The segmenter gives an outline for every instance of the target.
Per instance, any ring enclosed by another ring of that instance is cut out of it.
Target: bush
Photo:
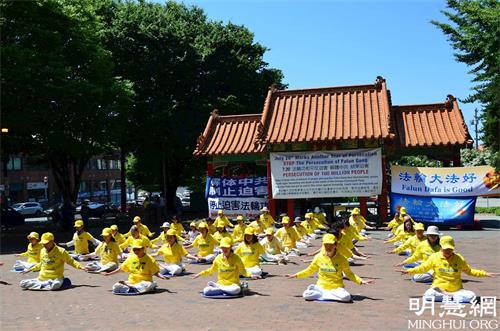
[[[476,207],[475,209],[476,213],[483,213],[490,214],[494,214],[498,216],[500,216],[500,207]]]

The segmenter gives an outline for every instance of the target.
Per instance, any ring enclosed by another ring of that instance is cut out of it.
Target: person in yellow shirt
[[[216,255],[214,252],[214,248],[220,244],[217,241],[209,232],[208,228],[208,224],[202,221],[198,226],[200,233],[195,239],[192,244],[185,247],[187,249],[194,247],[198,247],[198,253],[193,255],[196,257],[196,262],[209,263],[215,259]]]
[[[100,262],[94,261],[87,265],[88,270],[96,273],[107,272],[114,270],[118,268],[119,257],[122,251],[112,235],[112,230],[109,228],[103,228],[101,235],[103,238],[103,242],[96,248],[94,252],[83,257],[89,257],[100,256]]]
[[[142,224],[142,222],[141,217],[137,216],[135,216],[133,220],[134,226],[136,226],[139,231],[141,235],[147,236],[149,238],[153,236],[155,234],[151,232],[150,232],[149,228],[146,225]],[[125,234],[125,237],[129,237],[131,234],[130,230],[129,232]]]
[[[43,247],[40,253],[40,262],[23,272],[23,274],[32,271],[40,271],[38,277],[34,279],[28,279],[20,281],[20,286],[22,289],[33,290],[56,290],[64,287],[68,287],[72,284],[69,279],[64,277],[64,264],[68,264],[74,268],[85,270],[85,268],[72,258],[65,249],[57,246],[54,241],[54,235],[49,232],[42,234],[40,243]]]
[[[111,228],[113,238],[114,238],[116,243],[119,245],[121,245],[126,239],[124,235],[120,233],[117,225],[111,225],[110,230]]]
[[[441,251],[440,240],[440,236],[442,236],[437,226],[429,226],[427,230],[424,234],[427,238],[423,242],[419,243],[412,255],[400,263],[399,263],[394,266],[403,266],[408,269],[418,266],[430,256],[435,253]],[[416,282],[421,282],[425,283],[433,281],[433,271],[432,269],[428,271],[420,274],[416,274],[412,276],[412,280]]]
[[[275,222],[273,217],[269,214],[269,209],[266,207],[264,207],[260,210],[261,214],[259,217],[264,225],[266,229],[272,227],[273,227]]]
[[[257,217],[254,221],[250,222],[249,227],[253,228],[254,232],[254,234],[258,235],[263,234],[266,228],[261,218],[259,217]]]
[[[259,264],[260,260],[260,256],[264,254],[265,250],[259,242],[257,236],[252,228],[248,227],[245,231],[244,236],[244,241],[238,245],[238,246],[235,250],[235,254],[237,254],[242,260],[245,267],[249,273],[253,276],[262,276],[262,270]]]
[[[217,240],[219,243],[222,239],[223,238],[231,238],[232,240],[232,236],[226,229],[225,224],[224,222],[219,220],[216,224],[217,231],[218,232],[214,233],[213,238]]]
[[[306,213],[305,219],[301,224],[302,227],[306,230],[308,237],[309,237],[313,240],[317,238],[319,234],[316,234],[315,231],[316,230],[318,229],[315,222],[313,220],[311,216],[311,213]]]
[[[129,274],[128,280],[118,282],[113,285],[112,292],[117,294],[132,293],[138,293],[140,294],[154,291],[158,285],[153,280],[153,275],[161,279],[169,279],[169,277],[160,274],[160,269],[155,259],[146,253],[146,248],[144,245],[143,240],[137,239],[133,241],[132,246],[133,254],[130,254],[117,270],[106,273],[105,275],[111,275],[121,271],[123,271]]]
[[[222,253],[217,256],[213,262],[210,268],[202,271],[191,278],[195,279],[201,276],[211,275],[217,272],[218,276],[217,282],[208,282],[207,286],[203,289],[203,294],[206,296],[217,296],[224,295],[236,296],[242,292],[239,275],[246,277],[259,278],[259,277],[251,275],[246,269],[240,257],[232,252],[232,240],[228,238],[223,238],[221,241],[220,246]]]
[[[383,242],[386,243],[393,243],[397,247],[401,245],[404,241],[415,234],[414,228],[413,224],[414,224],[409,216],[405,216],[404,221],[404,223],[399,226],[398,227],[395,232],[395,236]]]
[[[431,255],[427,260],[417,267],[408,269],[396,270],[404,274],[420,274],[430,270],[434,270],[434,278],[431,287],[424,294],[424,298],[434,297],[435,302],[443,301],[444,296],[451,297],[453,301],[457,302],[466,303],[470,302],[476,295],[473,291],[463,289],[461,274],[463,272],[470,276],[481,277],[495,277],[499,275],[498,273],[493,273],[483,270],[473,269],[460,254],[455,253],[455,248],[454,239],[450,236],[443,236],[440,240],[441,250]]]
[[[296,242],[297,249],[304,249],[310,246],[312,238],[308,235],[308,231],[307,230],[302,224],[303,222],[301,216],[294,217],[295,218],[293,227],[296,231],[300,238],[300,240]]]
[[[151,243],[156,245],[156,244],[160,243],[160,245],[166,242],[166,235],[167,231],[171,228],[171,224],[168,222],[164,222],[160,228],[162,229],[162,231],[155,239],[151,240]]]
[[[194,221],[190,223],[190,229],[187,234],[183,243],[184,246],[190,245],[200,233],[199,233],[197,225],[195,221]]]
[[[282,221],[283,227],[278,230],[275,235],[281,242],[284,248],[284,251],[289,255],[293,255],[297,256],[301,254],[300,253],[296,245],[300,239],[299,235],[293,226],[288,216],[283,216]]]
[[[287,264],[288,258],[285,252],[280,240],[274,236],[275,232],[273,228],[269,228],[265,230],[266,237],[261,240],[260,243],[266,252],[260,256],[261,262],[274,262],[280,264]]]
[[[31,232],[27,237],[29,243],[26,251],[15,256],[27,257],[27,261],[16,260],[16,261],[12,269],[17,272],[21,272],[27,270],[31,268],[35,265],[40,262],[40,253],[43,246],[40,242],[39,234],[36,232]]]
[[[209,234],[213,235],[217,231],[214,220],[210,218],[207,218],[206,221],[206,223],[208,227]]]
[[[326,226],[328,225],[328,221],[327,223],[325,212],[324,214],[318,206],[317,205],[314,209],[313,217],[318,220],[321,225]]]
[[[352,272],[345,257],[337,252],[337,243],[334,234],[324,234],[322,241],[325,250],[315,256],[312,263],[305,269],[294,274],[289,274],[285,277],[292,278],[305,278],[317,273],[319,278],[315,285],[309,285],[307,289],[303,292],[303,299],[310,301],[315,300],[326,301],[331,300],[336,301],[347,302],[351,302],[351,294],[344,288],[343,277],[344,275],[352,281],[358,284],[369,284],[373,282],[372,280],[364,280]]]
[[[81,220],[77,220],[74,224],[75,232],[73,236],[72,240],[66,243],[60,243],[60,246],[65,247],[70,247],[75,246],[75,253],[70,255],[74,258],[81,261],[89,259],[82,256],[89,254],[89,247],[88,243],[91,242],[96,248],[101,242],[96,239],[89,233],[84,230],[84,222]]]
[[[233,227],[232,223],[229,220],[224,214],[223,210],[218,210],[218,215],[216,219],[215,220],[215,224],[216,224],[221,221],[223,222],[225,227]]]
[[[370,230],[374,229],[373,227],[369,226],[366,224],[366,220],[361,214],[361,212],[359,208],[354,208],[351,213],[351,215],[349,219],[349,221],[352,227],[360,234],[364,236],[366,235],[366,230]]]
[[[396,248],[391,251],[386,252],[390,254],[396,253],[405,256],[409,256],[415,251],[417,246],[422,242],[428,240],[424,234],[425,229],[424,224],[420,223],[415,223],[414,227],[415,235],[408,238],[403,242],[403,244]]]
[[[175,230],[178,237],[182,238],[184,231],[185,231],[181,223],[177,217],[177,216],[174,215],[171,220],[170,227],[170,228]]]
[[[196,257],[188,253],[184,247],[178,243],[178,239],[177,232],[173,229],[169,229],[166,234],[166,241],[155,254],[150,255],[155,256],[162,255],[165,263],[164,264],[160,264],[161,274],[170,274],[171,276],[183,274],[181,273],[185,271],[185,267],[182,262],[182,258],[185,257],[196,260]]]
[[[238,243],[243,241],[244,233],[245,229],[247,228],[244,217],[242,215],[238,215],[237,218],[237,222],[238,224],[234,227],[233,234],[233,241],[234,243]]]
[[[387,228],[392,231],[388,234],[388,238],[394,236],[396,231],[400,225],[404,223],[404,218],[407,216],[411,219],[407,213],[405,207],[399,206],[401,207],[397,208],[396,212],[393,219],[388,224]]]
[[[127,237],[127,239],[120,245],[119,246],[122,251],[127,253],[130,252],[130,248],[135,240],[141,240],[143,241],[143,245],[145,249],[152,248],[157,248],[157,246],[151,243],[149,239],[144,235],[140,234],[138,227],[134,225],[135,226],[132,226],[129,232],[131,235]]]

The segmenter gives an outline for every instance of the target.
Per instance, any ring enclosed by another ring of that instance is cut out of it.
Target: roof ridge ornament
[[[449,94],[448,94],[444,103],[446,108],[450,109],[453,108],[453,102],[457,101],[456,100],[456,99],[453,95]]]
[[[376,89],[379,90],[382,88],[382,84],[386,82],[386,81],[382,76],[378,76],[377,75],[376,80],[374,84]]]
[[[217,109],[213,109],[212,113],[211,111],[211,116],[215,118],[216,119],[218,119],[220,117],[219,112],[219,110]]]

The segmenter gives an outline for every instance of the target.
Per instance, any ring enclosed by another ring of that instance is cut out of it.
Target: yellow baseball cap
[[[336,242],[336,237],[332,234],[326,234],[323,236],[322,243],[325,244],[335,244]]]
[[[218,210],[218,214],[221,215],[219,214],[223,214],[223,210],[219,209],[221,210]]]
[[[455,249],[454,239],[450,236],[444,236],[440,238],[440,242],[439,242],[442,249]]]
[[[84,225],[84,224],[83,220],[77,220],[76,222],[75,220],[74,227],[83,227]]]
[[[141,222],[141,220],[140,216],[135,216],[133,220],[134,223],[139,222]]]
[[[108,236],[112,235],[112,231],[111,228],[104,228],[102,231],[101,236]]]
[[[44,233],[41,238],[41,244],[46,244],[50,242],[50,241],[54,241],[54,235],[52,233],[48,232],[46,233]]]
[[[406,209],[405,207],[400,207],[399,214],[402,216],[407,214]]]
[[[241,221],[239,220],[244,221],[244,217],[242,215],[238,215],[237,217],[237,221]]]
[[[284,216],[282,219],[282,223],[284,224],[288,224],[290,222],[290,218],[288,216]]]
[[[421,231],[425,230],[425,227],[423,223],[417,223],[414,225],[414,229],[415,231],[418,230],[423,230]]]
[[[196,222],[195,223],[194,221],[190,223],[190,227],[196,227],[196,225],[197,227]]]
[[[273,228],[267,228],[265,232],[267,236],[268,235],[273,235],[275,232]]]
[[[219,246],[222,248],[231,248],[232,246],[232,242],[231,238],[227,237],[223,237],[225,238],[222,238]]]
[[[39,240],[39,234],[36,232],[31,232],[27,237],[27,239],[29,239],[33,238]]]
[[[132,246],[133,249],[138,248],[142,248],[144,247],[143,240],[141,239],[137,239],[133,241]]]
[[[111,225],[110,229],[112,230],[116,230],[117,231],[118,230],[118,226],[116,225]]]
[[[359,215],[360,213],[360,209],[358,208],[354,208],[351,213],[351,215]]]
[[[254,235],[254,229],[251,227],[247,227],[244,232],[244,235]]]
[[[176,231],[173,229],[169,229],[166,234],[172,236],[176,236]]]
[[[201,222],[198,226],[198,228],[201,228],[199,229],[204,228],[208,228],[208,224],[206,222]]]

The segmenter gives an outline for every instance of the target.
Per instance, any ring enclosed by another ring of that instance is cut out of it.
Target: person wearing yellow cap
[[[359,208],[354,208],[351,213],[351,215],[349,219],[349,221],[354,230],[358,232],[361,235],[366,235],[366,229],[370,230],[374,228],[372,227],[371,227],[366,224],[366,220],[361,214],[361,212]]]
[[[239,256],[232,252],[232,240],[228,238],[223,238],[221,241],[220,246],[222,253],[218,255],[212,263],[211,267],[200,272],[192,277],[194,279],[203,276],[211,275],[217,272],[218,276],[217,282],[210,281],[203,290],[203,294],[206,296],[212,296],[227,295],[234,296],[241,293],[240,275],[247,277],[258,278],[257,276],[253,276],[248,272]]]
[[[248,227],[245,231],[244,236],[244,241],[238,245],[234,252],[242,259],[244,265],[248,272],[255,276],[261,276],[262,270],[259,264],[260,260],[260,256],[264,254],[265,250],[259,242],[257,236],[252,228]]]
[[[197,223],[194,221],[190,223],[190,229],[187,234],[186,239],[183,244],[186,246],[191,244],[200,233],[198,230]]]
[[[219,220],[216,224],[217,232],[213,234],[214,239],[216,239],[219,243],[223,238],[227,237],[232,239],[232,235],[226,230],[225,224],[224,222]]]
[[[232,236],[233,236],[233,242],[235,243],[243,242],[244,232],[247,227],[245,223],[245,219],[244,219],[243,215],[238,215],[237,218],[237,224],[234,228]]]
[[[114,270],[118,267],[119,257],[122,251],[112,235],[112,230],[109,228],[103,228],[101,235],[103,238],[103,242],[96,248],[94,252],[83,257],[91,257],[100,256],[100,262],[94,261],[87,265],[87,270],[94,272],[106,272]]]
[[[404,223],[398,226],[398,227],[395,232],[395,236],[383,242],[386,243],[393,243],[397,247],[401,245],[404,241],[415,234],[413,222],[409,216],[405,216],[404,219]]]
[[[311,215],[313,214],[311,213],[306,213],[305,215],[305,219],[301,224],[301,226],[305,229],[308,236],[313,240],[317,238],[317,234],[315,232],[318,228],[316,227],[316,223],[314,223],[314,222]]]
[[[274,236],[275,232],[273,228],[269,228],[265,230],[266,236],[259,242],[265,250],[265,254],[262,254],[260,258],[262,262],[276,262],[279,264],[287,264],[288,259],[285,252],[280,240]]]
[[[84,222],[81,220],[76,220],[74,224],[75,232],[71,241],[64,243],[60,243],[60,246],[66,247],[70,247],[75,246],[75,254],[71,254],[75,259],[83,261],[89,259],[82,256],[89,254],[89,247],[88,243],[91,242],[96,248],[101,242],[96,239],[89,233],[84,229]]]
[[[339,221],[337,228],[342,234],[339,240],[340,244],[344,246],[352,252],[353,256],[349,257],[348,260],[349,264],[354,264],[354,259],[360,259],[356,257],[361,257],[368,258],[368,256],[360,251],[354,244],[355,241],[360,240],[365,240],[368,238],[359,236],[356,232],[351,229],[351,226],[347,218],[342,219],[344,220]]]
[[[414,227],[415,235],[411,236],[404,241],[403,244],[396,248],[391,251],[386,252],[390,254],[396,253],[400,255],[410,256],[415,250],[418,245],[422,242],[428,240],[424,234],[425,229],[424,224],[420,223],[415,223]]]
[[[212,218],[208,218],[207,217],[206,222],[208,228],[209,234],[213,235],[217,231],[214,220]]]
[[[311,241],[313,238],[309,235],[307,230],[302,224],[302,218],[299,216],[295,217],[295,218],[293,227],[296,231],[300,238],[300,240],[296,242],[296,245],[297,249],[304,249],[310,246],[311,245]]]
[[[218,215],[215,220],[215,224],[216,224],[221,221],[223,222],[225,227],[233,227],[233,226],[227,217],[226,215],[225,217],[223,210],[218,210]]]
[[[258,235],[263,234],[266,228],[265,224],[263,222],[261,217],[260,216],[258,217],[248,225],[248,227],[253,228],[254,234]]]
[[[202,221],[198,226],[200,233],[195,239],[192,243],[184,248],[189,249],[193,247],[197,247],[198,251],[196,255],[193,255],[196,257],[196,261],[205,263],[207,262],[211,262],[215,259],[216,255],[214,252],[214,248],[220,244],[217,241],[209,232],[208,228],[208,224]]]
[[[293,226],[293,225],[288,216],[283,216],[282,221],[283,227],[278,230],[275,235],[281,242],[285,252],[290,255],[300,255],[298,250],[296,244],[300,239],[299,235]]]
[[[422,262],[427,260],[429,256],[440,251],[441,250],[440,241],[440,237],[442,234],[437,226],[429,226],[424,233],[426,240],[419,243],[412,255],[400,263],[399,263],[394,266],[403,266],[403,264],[405,268],[412,268],[420,265]],[[434,270],[430,270],[423,273],[413,275],[412,280],[416,282],[432,282]]]
[[[121,245],[126,239],[124,235],[119,232],[119,229],[117,225],[111,225],[110,230],[111,228],[113,238],[114,238],[116,243],[119,245]]]
[[[395,235],[396,230],[404,221],[404,217],[407,216],[406,209],[405,207],[398,207],[392,220],[387,224],[387,228],[391,231],[388,235],[388,237],[391,237]]]
[[[27,237],[29,243],[26,251],[22,253],[16,255],[16,256],[27,257],[27,261],[16,260],[15,265],[14,263],[13,269],[17,272],[25,271],[31,268],[35,265],[40,262],[40,253],[43,246],[40,242],[39,234],[36,232],[31,232]]]
[[[183,232],[184,234],[184,229],[178,218],[174,215],[171,220],[170,227],[172,229],[176,231],[177,236],[182,238]]]
[[[303,292],[303,298],[308,301],[317,300],[323,301],[328,300],[347,302],[351,302],[351,294],[344,288],[343,277],[344,275],[352,281],[358,284],[369,284],[373,282],[372,280],[364,280],[352,272],[345,257],[338,253],[336,239],[333,234],[324,234],[322,241],[325,250],[315,256],[309,267],[294,274],[285,275],[289,278],[305,278],[317,273],[319,278],[315,285],[309,285],[307,289]]]
[[[272,227],[274,227],[273,226],[275,222],[273,217],[269,214],[269,209],[266,207],[264,207],[260,210],[261,214],[259,217],[264,225],[266,229]]]
[[[161,279],[169,279],[169,277],[160,274],[160,269],[158,264],[155,259],[146,253],[146,248],[144,245],[143,240],[137,239],[132,242],[132,248],[133,254],[130,254],[118,269],[107,273],[104,275],[111,275],[121,271],[123,271],[129,274],[128,280],[115,283],[112,289],[113,293],[123,294],[124,293],[138,293],[140,294],[154,291],[158,285],[153,280],[153,275]]]
[[[147,236],[141,234],[137,226],[133,225],[128,233],[132,234],[120,245],[119,244],[120,249],[126,253],[130,252],[130,248],[135,240],[141,240],[143,241],[143,245],[145,249],[152,248],[156,248],[157,246],[151,243]]]
[[[147,236],[149,238],[153,236],[155,234],[151,232],[150,232],[149,228],[146,225],[142,224],[142,221],[140,216],[135,216],[133,220],[133,224],[137,227],[141,235]],[[130,230],[129,232],[125,234],[125,237],[129,237],[131,234]]]
[[[196,257],[188,253],[184,247],[178,243],[178,239],[177,232],[173,229],[169,229],[166,233],[166,242],[160,248],[156,253],[151,255],[152,256],[162,255],[165,263],[160,265],[161,273],[164,274],[168,273],[172,276],[179,275],[186,269],[182,262],[182,258],[185,257],[196,260]]]
[[[424,298],[433,297],[436,302],[443,301],[444,296],[451,297],[454,302],[468,303],[476,296],[473,291],[463,289],[461,274],[463,272],[470,276],[481,277],[495,277],[499,275],[498,273],[493,273],[482,270],[472,268],[461,255],[455,252],[455,246],[454,239],[450,236],[444,236],[440,238],[441,251],[431,255],[425,262],[414,268],[397,270],[403,274],[420,274],[430,270],[434,270],[434,278],[431,286],[424,294]]]
[[[23,272],[23,274],[32,271],[40,271],[38,277],[34,279],[28,279],[20,281],[20,287],[29,290],[56,290],[62,287],[64,284],[71,285],[71,283],[68,279],[64,277],[64,264],[68,264],[74,268],[83,270],[85,268],[72,258],[65,249],[57,246],[54,241],[54,235],[49,232],[42,234],[40,243],[43,247],[40,253],[40,262]]]

